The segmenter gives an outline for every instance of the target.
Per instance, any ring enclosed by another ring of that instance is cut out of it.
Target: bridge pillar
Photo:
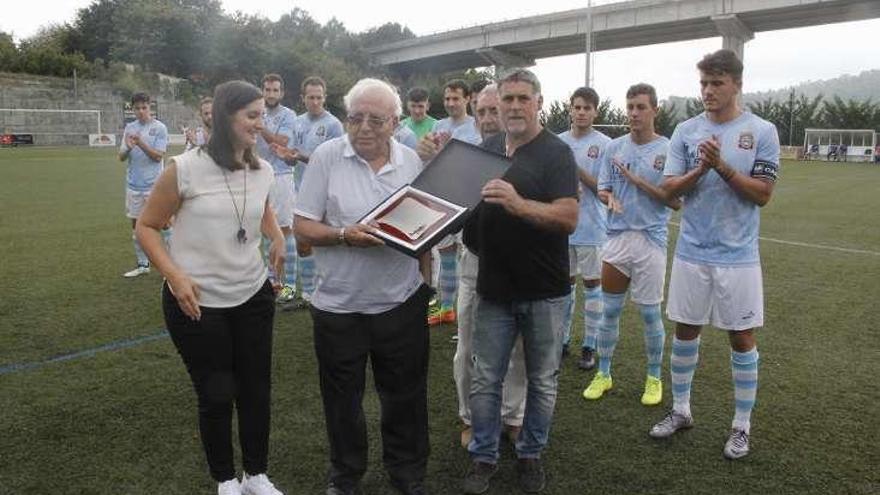
[[[588,0],[588,6],[584,22],[586,34],[585,35],[585,48],[584,52],[585,56],[585,64],[584,85],[587,87],[592,87],[591,80],[591,56],[593,49],[593,40],[592,5],[592,0]]]
[[[713,16],[712,20],[715,24],[716,28],[721,35],[723,40],[722,47],[734,51],[741,60],[744,60],[744,44],[754,38],[754,34],[752,30],[741,21],[736,15],[730,14],[721,15]]]

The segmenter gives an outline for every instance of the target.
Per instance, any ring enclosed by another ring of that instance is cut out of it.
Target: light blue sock
[[[644,332],[645,350],[647,361],[647,374],[656,378],[661,378],[661,367],[665,342],[665,331],[660,310],[660,304],[648,305],[641,305],[640,303],[639,308],[644,324]]]
[[[302,293],[305,298],[310,298],[315,289],[315,263],[313,255],[301,256],[299,260],[300,264],[300,279],[302,286]]]
[[[591,288],[585,288],[584,295],[584,335],[582,347],[595,350],[597,347],[597,335],[602,319],[603,305],[601,285]]]
[[[680,340],[676,337],[673,337],[670,361],[670,367],[673,401],[673,410],[686,416],[691,416],[690,403],[691,387],[695,370],[699,359],[700,337],[692,340]]]
[[[149,260],[133,230],[132,232],[132,239],[134,247],[134,251],[136,256],[137,264],[140,267],[149,267],[150,265]]]
[[[626,293],[618,294],[614,294],[603,291],[602,295],[603,299],[603,316],[597,337],[599,360],[599,371],[610,377],[611,361],[612,357],[619,338],[619,320],[625,301]]]
[[[573,319],[575,307],[577,285],[571,283],[569,297],[567,303],[567,307],[563,322],[563,345],[568,346],[571,340]]]
[[[440,291],[440,302],[442,310],[452,309],[456,298],[457,286],[457,272],[456,253],[453,249],[448,251],[440,251],[440,275],[439,279]]]
[[[751,350],[743,353],[731,350],[731,362],[735,396],[735,415],[732,424],[732,428],[744,430],[748,434],[750,430],[750,416],[755,403],[758,380],[758,372],[759,354],[756,347]]]
[[[295,237],[291,234],[285,237],[286,255],[284,266],[285,276],[285,285],[295,288],[296,287],[297,273],[296,269],[297,267],[297,255]]]

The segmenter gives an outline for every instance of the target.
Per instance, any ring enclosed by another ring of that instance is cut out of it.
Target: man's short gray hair
[[[498,95],[498,85],[495,83],[491,83],[484,87],[476,96],[477,99],[484,95],[489,95],[493,94]]]
[[[381,93],[392,107],[392,116],[398,116],[402,114],[402,103],[398,92],[396,88],[387,82],[373,78],[365,78],[356,82],[344,97],[343,101],[346,111],[350,112],[354,103],[369,93]]]
[[[533,94],[541,94],[541,85],[536,75],[532,72],[526,69],[520,68],[515,68],[501,74],[497,84],[498,84],[499,90],[503,84],[521,82],[529,83],[533,88]]]

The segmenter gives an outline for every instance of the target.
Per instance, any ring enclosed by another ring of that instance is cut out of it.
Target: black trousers
[[[423,284],[407,301],[384,313],[372,315],[355,313],[341,314],[312,309],[315,349],[319,365],[320,384],[330,447],[330,481],[341,486],[352,486],[360,480],[367,467],[367,432],[362,404],[367,360],[371,362],[375,385],[381,403],[381,425],[384,466],[393,480],[405,483],[424,479],[429,451],[427,416],[427,378],[429,351],[429,336],[426,314],[431,289]]]
[[[200,436],[212,477],[219,482],[235,477],[232,442],[232,414],[234,405],[238,413],[239,439],[244,470],[250,474],[266,473],[267,466],[270,408],[272,334],[275,305],[272,288],[268,281],[253,297],[241,305],[230,308],[201,308],[202,314],[200,321],[193,321],[183,313],[166,284],[163,288],[162,303],[166,324],[172,339],[187,368],[197,395]]]

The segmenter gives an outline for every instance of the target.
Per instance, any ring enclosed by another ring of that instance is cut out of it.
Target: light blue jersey
[[[127,186],[130,190],[141,192],[149,192],[162,171],[162,161],[153,161],[140,147],[136,146],[128,153]],[[166,127],[163,123],[155,119],[151,119],[148,123],[144,124],[137,120],[131,122],[125,126],[120,152],[124,152],[129,149],[126,143],[125,136],[138,134],[146,145],[156,151],[165,152],[168,144],[168,135]]]
[[[342,136],[344,132],[342,124],[339,120],[329,112],[325,111],[317,118],[307,112],[296,117],[293,126],[293,140],[288,144],[288,148],[295,148],[309,157],[319,145],[329,140]],[[296,187],[298,191],[304,173],[305,163],[298,161],[296,165],[295,173]]]
[[[455,123],[448,117],[438,121],[433,126],[432,133],[445,132],[450,134],[450,137],[472,144],[478,144],[482,142],[482,138],[477,128],[474,117],[470,116],[466,116],[461,122]]]
[[[280,134],[289,138],[288,145],[289,147],[294,139],[293,132],[294,124],[296,117],[296,113],[292,110],[280,104],[271,110],[267,109],[263,116],[263,122],[265,130],[272,134]],[[271,164],[276,175],[289,174],[294,172],[293,168],[276,155],[269,146],[262,136],[257,136],[257,151],[260,157],[266,160]]]
[[[675,255],[689,262],[720,266],[745,266],[759,264],[758,238],[760,218],[758,205],[740,196],[715,171],[708,171],[684,197],[680,234]],[[775,182],[778,176],[780,152],[777,130],[773,124],[747,111],[734,120],[721,124],[712,123],[704,113],[679,124],[673,133],[665,175],[670,176],[682,175],[696,167],[699,144],[715,136],[721,146],[721,159],[740,174]]]
[[[623,213],[614,213],[609,211],[607,232],[610,237],[626,231],[644,231],[652,242],[665,249],[667,245],[667,224],[671,211],[662,203],[654,199],[625,178],[614,164],[616,162],[624,166],[632,173],[657,186],[662,182],[664,168],[669,147],[669,140],[661,135],[647,144],[638,145],[633,142],[630,133],[610,141],[600,156],[600,163],[598,181],[598,189],[611,191],[622,205]]]
[[[607,216],[605,205],[598,198],[596,194],[582,187],[579,204],[579,216],[576,230],[569,238],[569,245],[588,246],[602,246],[606,240]],[[571,147],[578,167],[597,179],[599,174],[600,154],[611,139],[593,128],[589,133],[579,138],[573,137],[570,130],[559,134],[560,139]]]
[[[401,122],[394,132],[393,137],[400,143],[414,150],[417,150],[418,140],[416,134],[411,128]]]

